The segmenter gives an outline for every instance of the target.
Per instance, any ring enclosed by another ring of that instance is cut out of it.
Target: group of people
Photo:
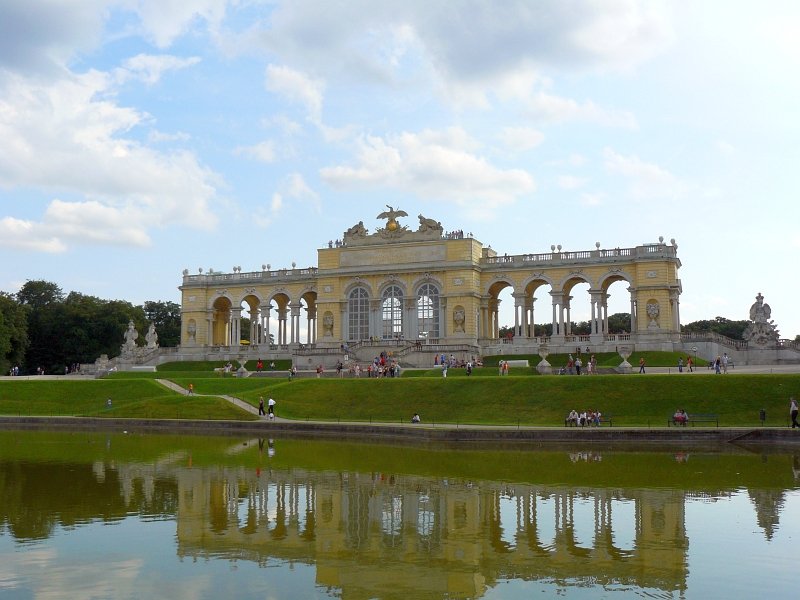
[[[259,399],[259,403],[258,412],[259,416],[267,416],[270,420],[274,420],[275,416],[274,409],[276,402],[273,398],[269,397],[267,404],[267,410],[265,413],[265,403],[264,398],[262,395]]]
[[[602,420],[602,415],[600,411],[589,410],[585,410],[580,413],[573,409],[569,414],[565,420],[565,424],[568,426],[578,427],[599,426]]]
[[[673,424],[678,425],[686,426],[689,420],[689,416],[684,409],[680,408],[674,413],[673,418]]]
[[[264,364],[263,360],[259,358],[256,364],[256,368],[257,372],[261,372],[264,368]],[[275,370],[275,365],[274,361],[271,361],[269,365],[269,369],[271,370]]]
[[[726,352],[722,356],[718,356],[710,361],[708,367],[709,369],[713,368],[716,374],[727,374],[731,362]]]
[[[684,364],[689,372],[693,372],[693,366],[694,364],[691,356],[687,356],[685,362],[682,357],[679,357],[677,362],[678,372],[682,373],[684,369]]]
[[[561,374],[567,374],[571,375],[575,374],[579,375],[583,374],[592,375],[597,373],[597,358],[592,354],[590,358],[586,360],[585,364],[580,354],[574,359],[572,354],[569,354],[565,368],[561,370]]]

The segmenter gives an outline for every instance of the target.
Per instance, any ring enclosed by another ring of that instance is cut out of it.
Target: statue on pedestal
[[[158,336],[155,329],[155,326],[152,322],[149,327],[148,331],[145,337],[146,343],[146,347],[149,349],[154,349],[158,347]]]
[[[136,340],[138,337],[138,333],[135,328],[133,321],[130,320],[126,331],[124,335],[125,340],[121,348],[121,355],[124,357],[128,357],[133,356],[137,347]]]
[[[756,346],[765,347],[778,342],[779,338],[779,333],[774,322],[770,320],[771,312],[771,307],[763,302],[763,297],[760,292],[756,297],[756,302],[750,307],[750,321],[742,336],[744,340],[748,341]]]

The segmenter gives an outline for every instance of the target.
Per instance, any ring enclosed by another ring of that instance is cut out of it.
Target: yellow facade
[[[421,345],[465,345],[479,349],[498,342],[500,323],[498,317],[499,293],[510,287],[514,304],[514,345],[529,351],[544,342],[552,346],[589,342],[594,346],[623,342],[661,344],[679,341],[680,264],[674,240],[635,247],[569,252],[554,247],[550,253],[501,255],[464,233],[444,234],[440,225],[420,215],[420,228],[413,232],[394,219],[394,229],[382,228],[369,235],[361,222],[346,232],[342,241],[318,250],[318,267],[249,272],[184,274],[182,287],[182,347],[240,347],[245,339],[249,346],[286,350],[301,348],[331,349],[367,341],[383,340],[406,345],[411,353]],[[632,314],[630,333],[623,337],[608,334],[607,298],[609,286],[619,281],[627,283]],[[578,337],[571,332],[572,291],[579,284],[588,284],[591,334]],[[552,335],[547,339],[533,335],[533,323],[552,323]],[[241,314],[249,314],[250,331],[241,332]]]

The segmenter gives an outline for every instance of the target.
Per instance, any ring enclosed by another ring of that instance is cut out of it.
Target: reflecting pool
[[[442,446],[320,440],[47,432],[0,432],[0,598],[189,598],[500,599],[565,597],[578,598],[797,598],[800,534],[800,449],[734,448],[647,450],[628,447]]]

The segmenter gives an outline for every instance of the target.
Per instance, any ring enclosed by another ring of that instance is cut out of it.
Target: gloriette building
[[[552,353],[591,345],[592,351],[613,350],[626,343],[639,350],[669,350],[680,343],[679,297],[682,291],[678,271],[681,265],[674,239],[628,248],[596,248],[569,252],[553,245],[550,252],[510,255],[500,253],[462,231],[446,232],[440,222],[419,214],[415,225],[405,212],[389,206],[377,218],[383,222],[371,234],[362,220],[319,251],[317,267],[274,269],[264,264],[261,271],[243,272],[238,267],[229,273],[184,271],[182,285],[182,339],[179,353],[184,360],[294,356],[301,363],[339,361],[343,348],[357,358],[361,347],[371,356],[375,346],[391,346],[395,356],[411,365],[429,365],[431,353],[445,352],[459,356],[490,354],[535,354],[545,346]],[[629,294],[631,319],[629,334],[608,334],[608,288],[619,281]],[[499,295],[506,287],[512,290],[515,336],[500,339]],[[591,305],[590,334],[578,336],[571,331],[571,308],[576,301]],[[533,323],[552,323],[552,336],[535,336]],[[242,331],[243,315],[249,316],[249,331]],[[573,297],[579,284],[581,297]]]

